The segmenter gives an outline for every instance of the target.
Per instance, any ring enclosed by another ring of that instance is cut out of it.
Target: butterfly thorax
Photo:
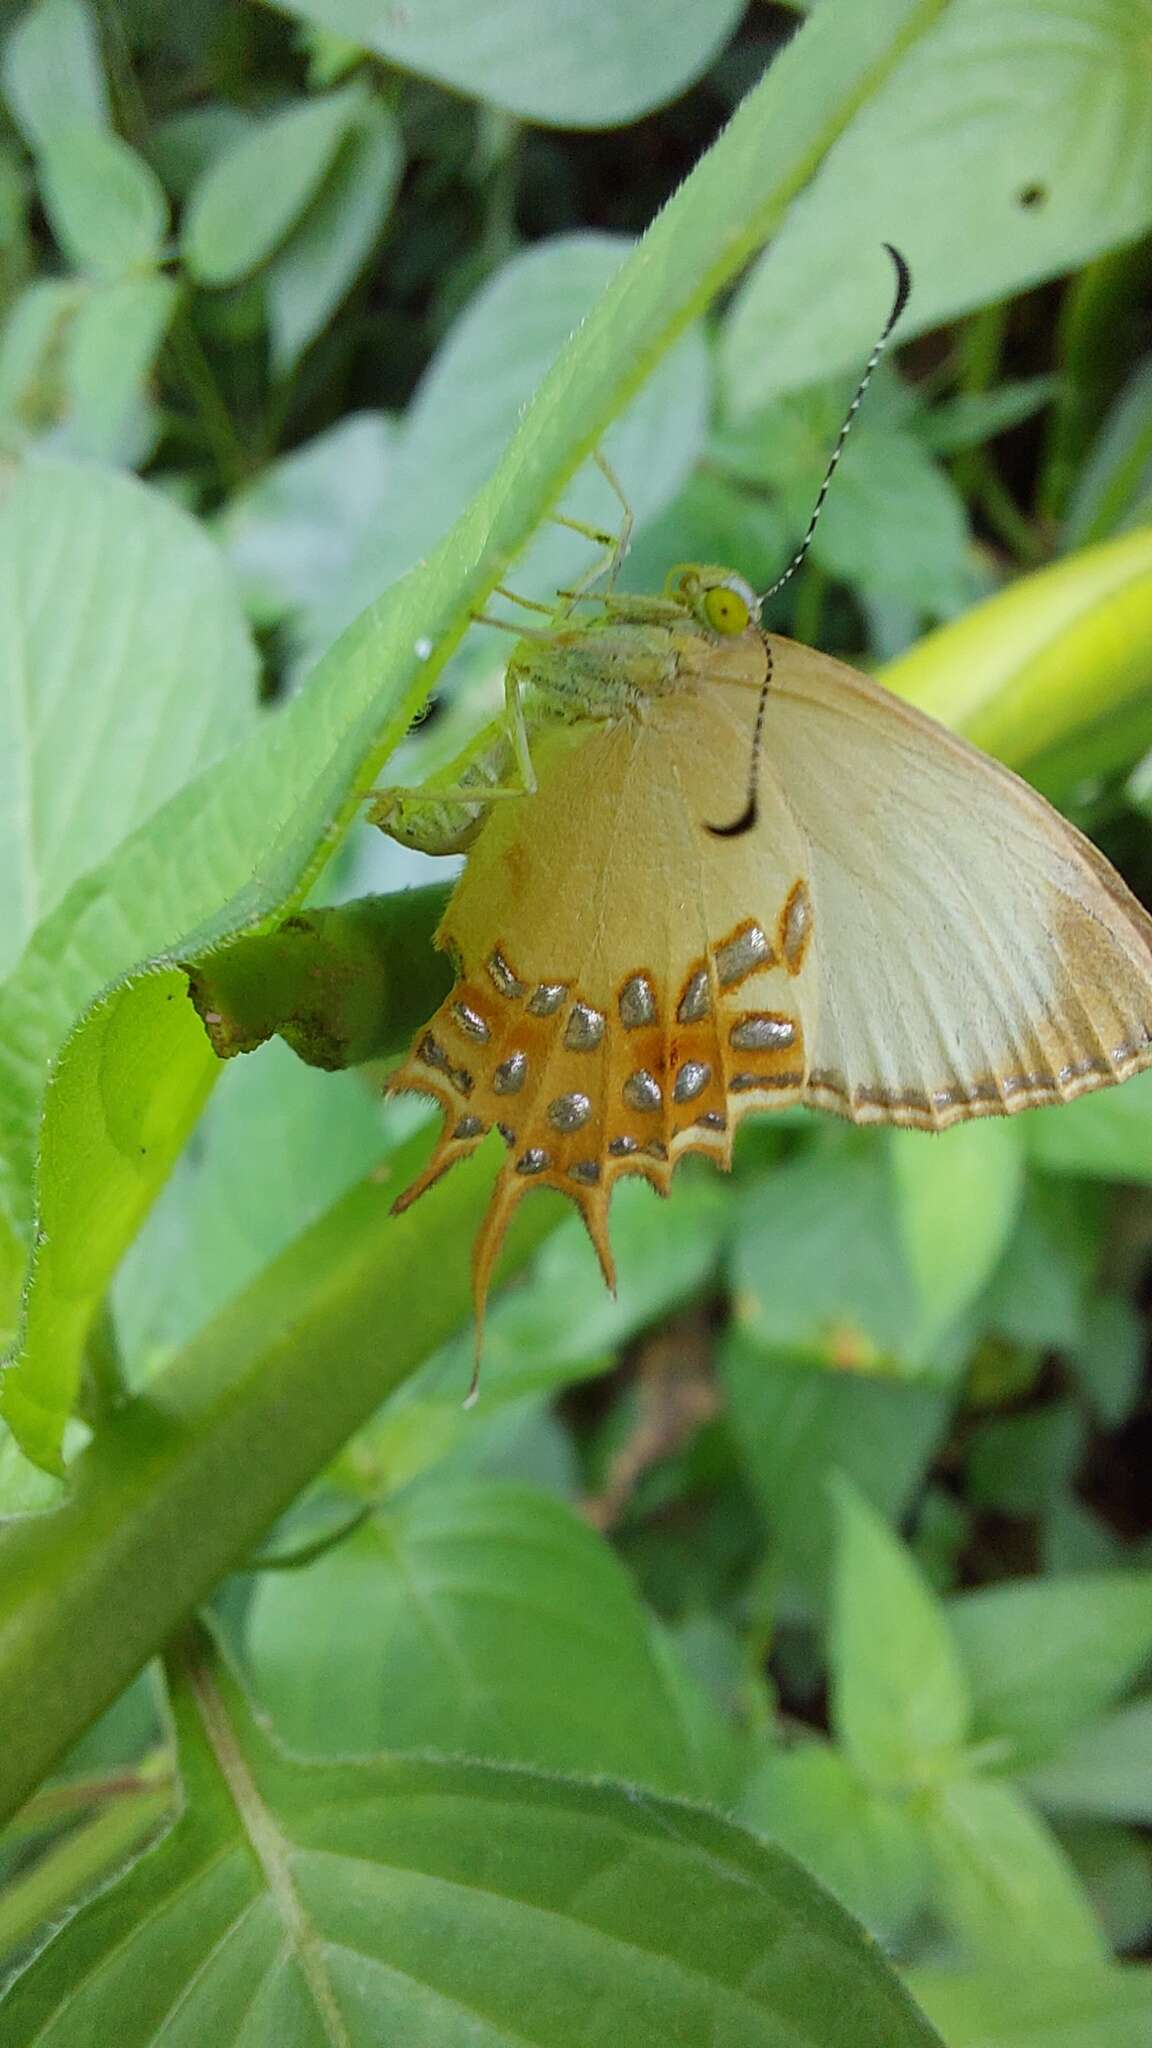
[[[543,723],[553,716],[565,720],[642,717],[651,701],[684,690],[695,690],[710,684],[732,683],[758,688],[765,669],[764,638],[756,621],[738,635],[722,634],[701,623],[686,605],[673,599],[612,597],[588,619],[574,624],[569,618],[555,628],[525,637],[513,650],[510,666]]]

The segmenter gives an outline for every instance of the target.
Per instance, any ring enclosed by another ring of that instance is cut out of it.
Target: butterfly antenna
[[[859,384],[849,406],[826,469],[805,534],[796,553],[782,574],[761,597],[761,602],[766,602],[778,593],[796,573],[806,558],[848,435],[862,400],[894,328],[907,303],[911,288],[911,274],[906,260],[894,246],[885,241],[884,246],[896,269],[897,287],[891,310],[869,357]]]
[[[911,288],[911,274],[905,258],[892,244],[883,243],[895,267],[897,284],[893,303],[882,330],[872,350],[841,427],[800,546],[781,576],[760,597],[761,604],[768,601],[786,585],[806,558],[846,440],[862,400],[894,328],[907,303]],[[725,826],[704,825],[707,832],[718,837],[737,837],[753,829],[757,821],[759,768],[764,722],[773,672],[772,650],[767,644],[768,664],[759,699],[752,738],[747,805],[736,820]]]
[[[715,837],[737,837],[752,829],[756,824],[758,808],[759,767],[764,720],[773,674],[774,663],[771,645],[764,641],[767,664],[757,706],[750,753],[748,797],[745,808],[736,820],[725,826],[705,824],[705,830]]]

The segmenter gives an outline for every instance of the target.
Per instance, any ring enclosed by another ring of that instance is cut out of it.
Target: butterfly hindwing
[[[782,812],[803,821],[813,912],[813,990],[806,1100],[861,1121],[887,1121],[936,1128],[964,1118],[1060,1101],[1124,1078],[1152,1059],[1152,921],[1096,849],[1020,779],[868,678],[799,644],[776,640],[774,686],[765,724],[766,835]]]

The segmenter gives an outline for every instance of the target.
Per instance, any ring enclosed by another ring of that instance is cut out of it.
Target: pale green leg
[[[610,597],[621,566],[630,548],[634,525],[634,517],[630,504],[614,471],[600,451],[596,450],[593,458],[622,507],[622,521],[618,533],[614,536],[562,515],[555,515],[553,520],[597,542],[609,551],[607,561],[593,566],[572,588],[558,593],[563,601],[556,616],[563,618],[571,612],[574,604],[583,600],[591,593],[591,587],[605,579],[605,597]]]
[[[504,678],[505,715],[458,758],[459,779],[410,787],[386,786],[369,792],[368,821],[405,845],[430,854],[446,854],[465,850],[476,836],[492,802],[534,794],[538,786],[523,712],[518,673],[510,666]],[[485,780],[482,770],[498,764],[501,770],[513,767],[520,780]],[[463,779],[471,770],[474,780]]]
[[[435,855],[463,851],[475,838],[493,802],[534,794],[538,786],[527,734],[517,670],[510,664],[504,678],[505,717],[465,751],[444,784],[426,784],[414,789],[388,785],[368,792],[368,820],[403,844]],[[606,579],[605,601],[627,610],[629,600],[614,600],[610,594],[631,542],[634,522],[631,508],[615,473],[598,450],[593,457],[624,511],[620,529],[616,537],[559,514],[556,521],[603,545],[609,551],[606,562],[594,566],[571,591],[559,593],[563,602],[556,610],[500,586],[498,594],[528,610],[541,612],[553,623],[564,619],[593,583]],[[548,629],[525,629],[480,613],[475,620],[514,634],[518,639],[546,643],[552,637]],[[500,771],[492,782],[485,779],[483,771],[498,764]],[[509,768],[518,779],[502,779]]]

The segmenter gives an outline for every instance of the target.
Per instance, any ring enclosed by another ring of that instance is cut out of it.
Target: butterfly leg
[[[554,521],[591,539],[607,551],[606,558],[596,563],[570,588],[558,593],[562,601],[555,616],[562,619],[570,613],[573,606],[588,595],[592,586],[604,580],[606,596],[612,593],[621,566],[630,548],[634,525],[634,517],[630,504],[614,471],[600,451],[596,449],[593,458],[623,509],[621,523],[615,535],[563,515],[553,515]]]
[[[554,615],[554,606],[524,597],[504,585],[496,585],[494,593],[525,609],[541,613],[550,618]],[[473,614],[474,620],[479,623],[502,625],[506,622],[497,621],[480,614]]]
[[[518,670],[511,663],[505,677],[505,709],[503,717],[490,724],[436,777],[417,787],[386,786],[367,791],[369,821],[402,844],[433,855],[462,852],[474,841],[492,802],[535,794],[537,783],[523,708]]]

